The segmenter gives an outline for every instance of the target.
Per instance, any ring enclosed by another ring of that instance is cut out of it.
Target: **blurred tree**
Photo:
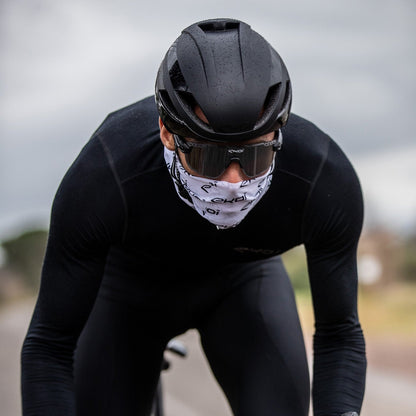
[[[401,275],[403,279],[407,281],[416,283],[416,233],[405,240],[403,247],[402,253],[401,266]]]
[[[25,286],[32,290],[37,290],[39,286],[40,276],[43,260],[46,248],[47,238],[47,231],[43,230],[31,230],[23,233],[17,237],[2,242],[2,246],[5,252],[5,261],[3,267],[19,275],[23,279]]]

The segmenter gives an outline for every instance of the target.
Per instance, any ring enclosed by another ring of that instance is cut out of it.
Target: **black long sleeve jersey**
[[[363,395],[366,365],[364,340],[357,315],[357,285],[356,250],[362,225],[363,205],[359,182],[351,164],[335,142],[310,122],[293,114],[283,132],[283,147],[276,155],[275,169],[271,187],[256,206],[236,228],[219,230],[182,201],[177,195],[163,157],[163,146],[159,137],[158,116],[153,96],[148,98],[110,114],[88,142],[65,176],[57,192],[52,211],[48,246],[43,268],[41,287],[33,318],[22,351],[22,385],[24,414],[59,414],[49,410],[59,408],[60,415],[73,413],[72,361],[77,339],[89,315],[99,289],[105,290],[106,282],[112,281],[111,288],[142,278],[142,271],[161,282],[175,277],[174,271],[218,270],[222,265],[257,260],[275,256],[301,244],[305,245],[316,323],[314,342],[314,397],[316,414],[333,414],[336,404],[347,403],[355,410],[360,408]]]

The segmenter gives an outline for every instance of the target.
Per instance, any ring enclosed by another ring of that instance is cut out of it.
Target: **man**
[[[357,314],[356,248],[362,225],[362,199],[359,183],[350,163],[336,144],[313,124],[290,113],[291,86],[287,70],[278,53],[244,22],[228,19],[217,19],[196,23],[185,29],[168,51],[160,67],[156,82],[156,106],[153,96],[109,115],[92,137],[65,176],[55,198],[39,297],[22,352],[22,387],[24,415],[148,415],[159,374],[164,348],[169,339],[193,327],[199,331],[204,352],[236,416],[307,416],[309,403],[309,380],[306,356],[292,289],[279,254],[297,245],[305,244],[315,315],[313,398],[315,416],[353,415],[360,411],[364,390],[366,362],[364,341]]]

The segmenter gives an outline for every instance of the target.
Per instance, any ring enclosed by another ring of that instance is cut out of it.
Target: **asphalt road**
[[[200,348],[198,334],[194,331],[190,331],[179,338],[187,345],[189,353],[186,359],[171,356],[172,368],[163,375],[163,381],[166,392],[165,404],[167,416],[232,416],[231,412],[223,395],[213,378]],[[2,416],[17,416],[21,414],[19,381],[20,375],[19,357],[21,345],[29,322],[33,307],[33,301],[26,301],[4,308],[0,313],[0,412]],[[370,366],[368,370],[367,381],[367,387],[362,416],[416,416],[416,377],[407,377],[397,373],[385,372]]]

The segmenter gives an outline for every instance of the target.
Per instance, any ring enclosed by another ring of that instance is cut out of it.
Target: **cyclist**
[[[88,142],[63,179],[55,197],[38,301],[22,352],[23,415],[148,415],[158,379],[166,341],[194,327],[200,332],[202,347],[235,416],[307,416],[310,386],[304,343],[291,285],[279,254],[302,243],[306,249],[316,323],[314,342],[313,399],[315,416],[351,415],[359,413],[363,397],[366,364],[364,340],[357,313],[356,249],[362,225],[363,207],[359,182],[350,163],[335,142],[310,122],[290,112],[292,93],[289,75],[281,58],[266,40],[240,20],[216,19],[196,23],[185,29],[169,49],[157,74],[155,99],[150,97],[110,114]]]

